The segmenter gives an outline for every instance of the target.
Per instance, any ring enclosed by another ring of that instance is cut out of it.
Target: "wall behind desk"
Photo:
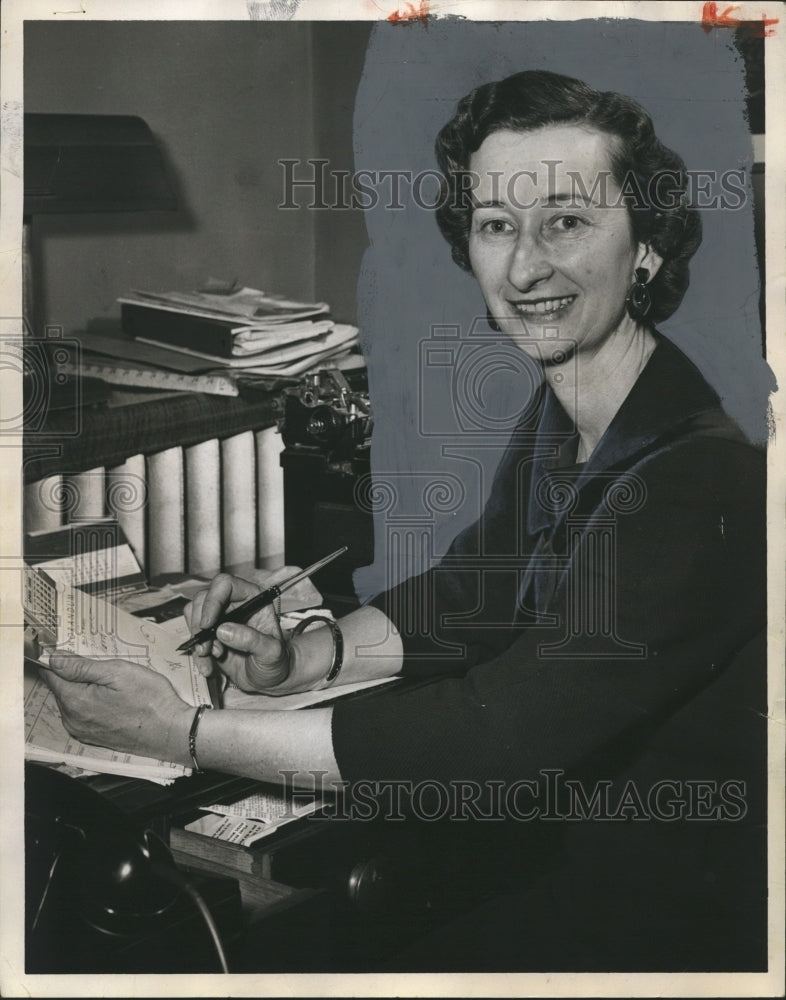
[[[71,333],[93,318],[119,316],[116,297],[130,289],[191,289],[210,276],[232,279],[272,292],[330,301],[337,319],[354,322],[357,273],[367,237],[360,212],[279,211],[283,195],[283,171],[278,159],[328,158],[332,168],[352,170],[352,110],[370,26],[366,24],[231,22],[114,22],[70,23],[28,21],[25,27],[25,108],[26,112],[139,115],[148,123],[162,149],[180,204],[177,212],[37,216],[34,221],[34,284],[39,322],[58,325]]]

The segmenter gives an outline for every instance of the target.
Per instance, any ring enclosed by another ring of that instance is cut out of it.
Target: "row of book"
[[[363,365],[358,349],[358,328],[333,321],[328,303],[295,301],[247,287],[225,286],[212,282],[203,290],[188,292],[133,291],[117,299],[121,310],[119,330],[99,321],[78,335],[80,358],[60,357],[58,365],[64,375],[78,373],[116,384],[171,390],[198,391],[237,396],[239,380],[294,378],[327,365],[346,369]]]

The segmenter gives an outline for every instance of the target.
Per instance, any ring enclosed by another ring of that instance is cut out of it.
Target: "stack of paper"
[[[59,650],[97,658],[119,658],[140,663],[166,676],[182,699],[195,706],[210,703],[207,679],[201,675],[189,655],[177,652],[177,647],[189,634],[184,619],[180,628],[166,628],[124,612],[116,606],[54,580],[40,570],[25,569],[37,577],[39,586],[28,591],[39,600],[45,600],[43,585],[49,583],[55,592],[46,605],[56,609],[49,615],[56,628],[55,644]],[[24,683],[25,757],[30,760],[76,766],[87,771],[145,778],[166,784],[183,775],[190,774],[191,770],[178,764],[84,744],[70,736],[63,726],[55,697],[39,676],[38,669],[25,663]],[[37,620],[43,616],[43,608],[26,608],[26,616],[31,612]],[[45,664],[48,651],[42,650],[39,660]]]
[[[177,652],[177,647],[191,636],[180,609],[186,598],[191,599],[207,582],[196,578],[145,593],[128,593],[113,604],[67,585],[84,569],[78,561],[71,569],[51,562],[44,571],[40,566],[25,566],[25,620],[34,624],[37,638],[60,650],[96,658],[117,658],[138,662],[166,676],[182,699],[194,706],[211,703],[208,681],[199,671],[189,654]],[[168,784],[192,770],[181,765],[85,744],[70,736],[63,726],[57,702],[32,660],[25,661],[24,681],[25,758],[94,773],[110,773]],[[299,709],[390,682],[396,678],[385,678],[285,696],[247,694],[227,684],[222,697],[224,708],[279,711]],[[285,631],[322,604],[322,596],[308,578],[288,590],[281,598],[282,624]],[[301,812],[271,811],[278,799],[275,795],[269,801],[259,797],[249,800],[255,815],[242,814],[255,827],[259,823],[267,834],[279,820],[300,816]],[[247,573],[248,580],[266,586],[295,574],[299,567],[282,567],[273,579],[265,570]],[[219,837],[234,827],[205,819],[203,833]],[[44,668],[49,655],[46,648],[37,656]],[[233,815],[217,805],[211,809]],[[264,800],[269,809],[258,812]],[[179,607],[173,617],[171,603]]]
[[[346,356],[357,343],[357,327],[335,323],[330,316],[329,306],[325,302],[305,303],[268,295],[259,290],[245,287],[233,287],[227,291],[165,292],[134,291],[120,298],[122,327],[136,340],[203,359],[222,369],[242,369],[245,374],[296,376],[323,362]]]

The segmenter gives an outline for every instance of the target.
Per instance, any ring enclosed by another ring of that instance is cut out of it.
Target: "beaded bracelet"
[[[203,773],[198,761],[196,750],[196,738],[197,732],[203,713],[213,706],[205,704],[201,704],[197,709],[193,718],[188,737],[189,753],[191,757],[194,773]]]
[[[344,646],[343,635],[337,623],[331,618],[319,615],[314,615],[300,621],[292,631],[292,636],[298,635],[309,626],[318,622],[323,623],[330,628],[333,640],[333,655],[331,665],[323,680],[311,690],[321,690],[331,685],[339,675],[343,664],[343,658]]]

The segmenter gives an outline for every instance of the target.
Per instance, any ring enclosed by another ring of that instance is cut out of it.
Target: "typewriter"
[[[352,581],[353,570],[373,562],[373,522],[371,513],[356,502],[356,487],[360,479],[370,474],[370,446],[373,422],[365,368],[344,373],[337,369],[326,368],[306,376],[295,385],[284,389],[284,406],[281,430],[285,447],[281,459],[284,475],[285,526],[285,556],[287,564],[304,566],[340,545],[348,545],[348,553],[320,572],[320,586],[327,606],[340,615],[358,605]]]

